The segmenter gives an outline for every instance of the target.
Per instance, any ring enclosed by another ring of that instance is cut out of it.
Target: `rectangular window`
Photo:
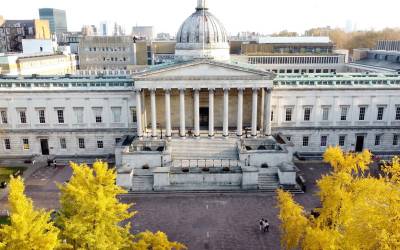
[[[393,146],[398,146],[399,144],[399,135],[398,134],[394,134],[393,137]]]
[[[102,140],[98,140],[97,143],[97,145],[98,149],[102,149],[104,147],[103,142]]]
[[[341,115],[340,120],[342,121],[346,121],[347,119],[348,111],[349,107],[347,106],[342,106],[341,109]]]
[[[381,143],[381,135],[376,135],[375,138],[375,146],[379,146]]]
[[[6,151],[7,150],[11,150],[11,146],[10,139],[6,138],[8,139],[4,139],[4,143]]]
[[[113,120],[114,123],[120,123],[121,121],[121,107],[112,107],[111,110],[112,110]]]
[[[78,138],[78,147],[81,149],[85,149],[85,142],[84,138]]]
[[[45,116],[45,110],[41,109],[43,110],[38,110],[39,119],[39,123],[43,124],[46,123]]]
[[[360,121],[364,121],[365,120],[366,108],[367,107],[359,107],[359,119]]]
[[[29,150],[30,149],[29,140],[30,139],[25,138],[23,140],[22,138],[23,146],[24,151],[25,150]]]
[[[303,147],[308,147],[309,145],[309,136],[303,136]]]
[[[285,121],[292,121],[292,116],[293,108],[286,108],[285,119]]]
[[[346,136],[344,135],[340,135],[339,138],[339,146],[343,146],[341,147],[345,146],[346,138]]]
[[[130,108],[131,114],[131,119],[132,123],[136,123],[137,122],[137,118],[136,107],[132,107]]]
[[[93,110],[95,118],[95,122],[98,123],[102,123],[102,108],[93,108]]]
[[[271,114],[271,123],[274,119],[274,111],[272,109]]]
[[[311,109],[310,107],[306,107],[305,109],[304,107],[304,121],[310,121],[311,115]]]
[[[383,120],[384,112],[384,107],[378,107],[377,118],[378,122],[379,121]]]
[[[64,124],[64,110],[60,109],[58,109],[57,112],[58,123],[60,124]]]
[[[395,120],[400,120],[400,106],[396,106]]]
[[[77,107],[73,108],[75,114],[76,124],[83,124],[83,122],[84,118],[83,120],[84,108],[82,107]]]
[[[286,139],[289,141],[291,141],[291,136],[286,136]]]
[[[20,112],[19,110],[20,122],[21,124],[25,124],[27,123],[26,112],[27,111],[22,110]]]
[[[7,112],[6,110],[1,110],[0,113],[1,117],[1,121],[3,124],[7,124],[8,123],[8,119]]]
[[[329,107],[323,107],[322,110],[323,111],[322,116],[322,120],[324,121],[328,121],[329,119]]]
[[[321,147],[326,147],[327,146],[327,142],[328,136],[324,135],[325,136],[321,136],[321,145],[320,143]]]
[[[66,143],[66,139],[64,138],[60,138],[60,148],[62,149],[66,149],[67,147]]]

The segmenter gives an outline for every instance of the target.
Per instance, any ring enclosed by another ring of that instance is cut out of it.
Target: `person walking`
[[[262,220],[259,220],[259,226],[260,232],[262,232],[264,228],[264,218],[260,219]]]
[[[269,232],[269,228],[270,224],[269,224],[268,220],[265,219],[264,222],[264,227],[263,225],[264,232]]]

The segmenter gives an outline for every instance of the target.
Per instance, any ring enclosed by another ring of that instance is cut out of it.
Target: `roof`
[[[328,44],[332,42],[331,41],[329,37],[321,36],[315,37],[300,36],[296,37],[261,37],[258,39],[258,43],[275,44],[294,44],[299,43],[297,44],[305,43],[307,44],[324,43]]]
[[[372,67],[376,68],[380,68],[393,70],[400,71],[400,63],[396,63],[396,62],[382,60],[372,59],[363,59],[365,60],[360,60],[353,63],[354,64],[363,65]]]

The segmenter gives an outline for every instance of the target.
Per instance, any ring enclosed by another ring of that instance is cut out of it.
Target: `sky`
[[[327,26],[344,28],[349,27],[354,27],[358,30],[365,29],[381,29],[387,27],[400,27],[399,13],[400,5],[400,0],[282,0],[207,0],[211,11],[224,25],[230,34],[234,35],[241,31],[250,31],[269,34],[283,30],[295,31],[301,33],[310,28]],[[133,25],[154,26],[157,33],[161,32],[176,33],[180,25],[195,9],[198,0],[114,0],[110,1],[78,0],[18,0],[8,1],[4,0],[0,8],[0,14],[6,19],[31,19],[39,17],[38,9],[44,7],[64,9],[67,13],[68,31],[79,31],[83,25],[92,24],[98,26],[101,21],[107,21],[116,22],[124,26],[128,33]]]

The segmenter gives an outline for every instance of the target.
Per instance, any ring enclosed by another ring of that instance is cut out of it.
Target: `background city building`
[[[56,35],[68,32],[66,13],[66,12],[67,11],[58,9],[50,8],[41,8],[40,7],[39,12],[40,19],[49,21],[50,29],[51,33]]]
[[[0,53],[11,52],[22,52],[22,39],[51,39],[51,35],[48,20],[42,20],[34,19],[32,20],[3,20],[3,23],[0,27]]]
[[[132,36],[134,36],[138,39],[142,40],[146,40],[150,41],[154,40],[156,36],[155,34],[155,30],[153,26],[133,26],[132,29]]]

